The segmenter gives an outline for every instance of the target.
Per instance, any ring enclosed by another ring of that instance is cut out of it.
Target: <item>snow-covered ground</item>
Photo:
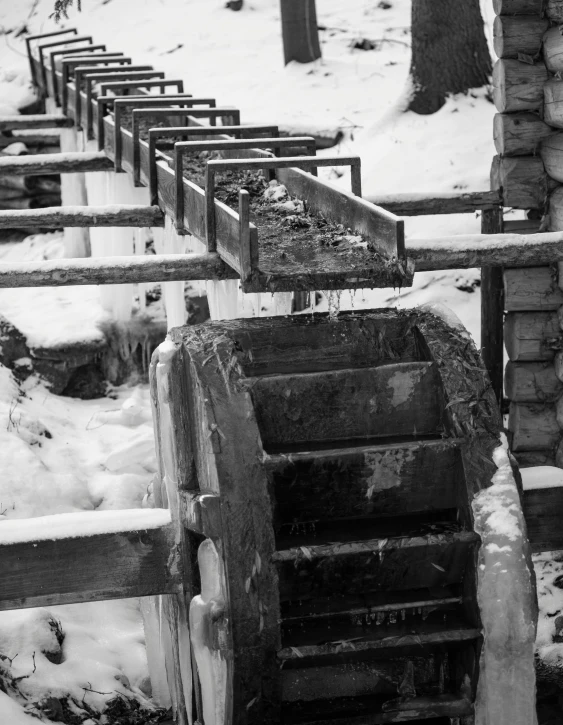
[[[404,112],[410,55],[410,0],[316,0],[323,59],[314,64],[283,67],[278,0],[246,0],[240,13],[225,9],[223,0],[82,0],[82,14],[73,9],[64,25],[73,26],[97,40],[184,81],[188,92],[240,108],[243,122],[270,122],[301,133],[344,133],[343,143],[323,154],[361,154],[364,195],[487,190],[489,169],[494,150],[492,140],[493,107],[484,88],[449,100],[439,112],[429,117]],[[78,511],[121,510],[139,507],[155,468],[147,387],[140,385],[115,389],[108,398],[88,401],[56,397],[35,377],[19,387],[5,368],[0,369],[0,518],[13,519]],[[141,619],[135,600],[74,605],[0,613],[0,669],[19,679],[10,696],[0,690],[0,722],[21,725],[34,723],[32,703],[69,694],[78,702],[98,710],[117,693],[143,698],[149,692]],[[101,337],[100,324],[108,320],[95,287],[0,291],[0,311],[27,336],[30,345],[51,345]],[[53,0],[1,0],[0,5],[0,114],[13,113],[31,97],[23,37],[15,37],[25,27],[32,33],[52,31]],[[382,290],[341,296],[341,307],[411,306],[438,301],[453,308],[479,344],[479,274],[477,270],[417,273],[414,287],[401,292]],[[407,219],[407,236],[418,237],[479,232],[478,214]],[[0,245],[0,257],[4,260],[54,258],[62,255],[59,235],[44,235],[17,245]],[[554,611],[563,609],[563,593],[550,588],[553,595],[540,626],[540,645],[550,647],[550,659],[563,663],[560,648],[553,649]],[[64,634],[64,661],[57,665],[44,654],[58,650],[61,630]],[[375,51],[352,50],[352,42],[363,37],[375,42]],[[491,0],[481,0],[489,36],[493,17]],[[538,579],[557,565],[548,557],[538,565]]]

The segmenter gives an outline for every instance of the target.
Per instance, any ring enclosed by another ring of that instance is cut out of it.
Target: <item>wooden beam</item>
[[[425,239],[414,239],[407,246],[407,255],[415,261],[417,271],[481,267],[486,266],[529,267],[537,265],[547,265],[559,260],[563,260],[563,232],[552,232],[533,234],[500,234],[462,235],[445,238]]]
[[[113,164],[104,152],[66,152],[68,153],[26,155],[15,157],[0,157],[0,174],[31,175],[57,174],[64,173],[79,173],[101,171],[107,171],[113,169]]]
[[[555,355],[555,350],[551,343],[555,341],[555,348],[560,346],[562,335],[558,319],[557,312],[517,312],[507,314],[505,320],[505,328],[504,333],[506,350],[510,360],[516,362],[531,362],[552,361]]]
[[[541,266],[516,269],[507,269],[504,274],[505,294],[505,307],[507,311],[543,311],[558,310],[563,304],[563,291],[558,287],[557,272],[555,266]]]
[[[171,524],[160,528],[83,536],[14,543],[0,544],[0,560],[2,572],[2,586],[0,592],[0,610],[54,605],[178,592],[182,585],[179,565],[179,557],[174,544],[174,532]]]
[[[475,192],[458,194],[438,193],[403,194],[383,196],[377,196],[363,197],[368,201],[389,211],[399,216],[436,215],[440,214],[471,213],[477,210],[492,208],[502,204],[502,196],[498,190],[493,191]]]
[[[504,295],[503,272],[501,267],[488,267],[481,268],[481,345],[483,360],[488,371],[497,401],[501,404],[503,395],[503,341]],[[483,234],[499,234],[503,232],[503,207],[498,207],[482,211],[481,228]]]
[[[49,207],[22,211],[18,210],[0,211],[0,229],[13,228],[42,227],[52,229],[71,227],[164,227],[164,216],[159,207],[153,206],[131,205],[111,205],[102,207],[86,206]]]
[[[172,254],[164,255],[99,257],[82,259],[60,259],[37,262],[7,263],[0,263],[0,288],[17,287],[60,286],[102,284],[117,284],[143,282],[153,282],[222,279],[237,279],[239,275],[227,265],[215,254],[191,255]]]
[[[0,131],[27,129],[52,128],[68,128],[74,125],[72,119],[61,115],[39,114],[32,114],[28,115],[24,115],[4,116],[0,117]]]

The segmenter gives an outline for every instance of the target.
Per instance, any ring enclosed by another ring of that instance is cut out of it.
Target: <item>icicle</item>
[[[81,173],[63,173],[61,177],[61,188],[62,206],[84,206],[88,205],[86,190],[85,175]],[[69,227],[64,229],[64,239],[65,257],[70,258],[90,257],[90,241],[88,228],[82,227]],[[79,140],[76,128],[62,128],[60,135],[60,147],[62,153],[71,152],[82,150],[82,145]]]
[[[184,295],[184,281],[176,281],[162,283],[162,290],[167,321],[168,330],[174,327],[185,325],[186,320],[186,307]],[[154,230],[155,247],[157,254],[167,254],[182,253],[185,249],[185,245],[184,238],[177,234],[170,218],[166,216],[164,230]]]

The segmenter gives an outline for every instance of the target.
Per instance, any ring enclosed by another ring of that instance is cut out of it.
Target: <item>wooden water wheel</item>
[[[168,607],[176,670],[185,668],[174,697],[181,712],[182,699],[200,723],[269,723],[331,725],[376,725],[399,722],[472,724],[482,642],[480,611],[476,600],[476,574],[480,537],[474,530],[471,502],[476,492],[488,486],[496,469],[491,453],[499,445],[500,418],[487,375],[468,334],[430,313],[383,310],[340,314],[336,320],[323,315],[229,321],[175,329],[152,359],[152,384],[161,471],[158,505],[179,504],[187,583],[186,595]],[[191,655],[182,635],[190,618]]]

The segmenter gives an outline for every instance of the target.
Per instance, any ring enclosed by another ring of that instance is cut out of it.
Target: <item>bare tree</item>
[[[471,88],[480,87],[487,84],[491,69],[491,62],[478,0],[412,0],[412,49],[411,70],[414,92],[409,108],[418,114],[432,114],[442,107],[448,94],[464,92]]]

